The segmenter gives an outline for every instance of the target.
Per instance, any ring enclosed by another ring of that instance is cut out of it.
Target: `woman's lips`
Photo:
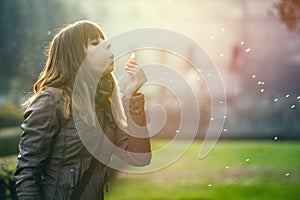
[[[112,59],[114,59],[114,54],[110,52],[109,54],[109,58]]]

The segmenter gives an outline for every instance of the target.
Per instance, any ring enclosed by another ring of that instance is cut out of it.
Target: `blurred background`
[[[276,134],[282,138],[288,139],[299,138],[300,123],[299,114],[300,87],[299,80],[300,47],[299,26],[299,1],[257,1],[242,1],[234,0],[218,2],[214,1],[171,1],[120,1],[101,1],[89,0],[85,1],[57,0],[49,1],[3,0],[1,4],[1,64],[0,105],[4,105],[9,102],[18,105],[24,100],[24,92],[30,92],[32,86],[47,59],[43,52],[44,46],[52,39],[58,28],[67,23],[82,19],[87,19],[97,22],[104,30],[108,38],[126,31],[144,27],[153,27],[174,30],[189,37],[203,47],[220,72],[224,82],[227,95],[227,103],[228,115],[226,121],[227,137],[254,137],[269,137]],[[205,90],[201,95],[203,123],[204,127],[210,113]],[[163,91],[159,92],[155,91],[156,97],[161,96],[167,102],[168,97]],[[182,74],[187,75],[192,67],[182,65]],[[193,49],[186,47],[190,59],[194,58]],[[158,62],[163,63],[167,58],[161,52]],[[173,58],[168,63],[173,66],[179,61]],[[169,110],[178,109],[177,105]],[[164,107],[173,107],[170,104]],[[195,87],[200,87],[198,83]]]
[[[197,154],[211,118],[211,100],[204,80],[193,83],[196,73],[190,65],[181,61],[175,56],[167,53],[146,51],[136,53],[136,57],[142,64],[151,58],[159,63],[166,63],[175,68],[199,91],[201,120],[195,143],[185,156],[173,165],[156,173],[140,176],[121,173],[116,174],[113,180],[112,190],[108,195],[108,199],[298,199],[300,184],[300,146],[298,142],[300,133],[300,0],[228,0],[224,1],[210,0],[127,0],[87,0],[83,1],[71,0],[0,0],[0,44],[0,156],[0,199],[14,198],[12,175],[14,168],[23,110],[19,105],[25,100],[46,60],[44,48],[62,25],[84,19],[92,20],[102,27],[108,38],[126,31],[147,27],[170,29],[185,35],[198,43],[207,53],[218,69],[223,79],[227,97],[226,101],[227,111],[226,119],[220,142],[210,156],[202,162],[198,161]],[[153,137],[153,148],[159,148],[175,135],[180,119],[180,108],[175,96],[163,88],[147,87],[145,91],[148,102],[158,100],[166,109],[168,116],[166,124],[160,132]],[[195,58],[194,49],[187,46],[185,50],[189,59]],[[146,195],[145,190],[149,192],[155,190],[152,194]],[[118,62],[122,66],[122,57]],[[217,88],[213,93],[219,93]],[[187,138],[190,133],[184,133]]]

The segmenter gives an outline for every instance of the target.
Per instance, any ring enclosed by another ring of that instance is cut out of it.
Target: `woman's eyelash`
[[[91,43],[91,44],[96,46],[97,44],[98,46],[99,42],[98,40]]]

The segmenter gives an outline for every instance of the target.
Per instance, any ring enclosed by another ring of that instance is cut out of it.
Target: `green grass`
[[[209,155],[205,159],[199,160],[198,156],[201,145],[201,142],[194,142],[192,146],[187,150],[181,158],[171,165],[160,170],[144,174],[131,174],[119,172],[111,182],[110,192],[106,194],[106,200],[116,200],[120,199],[125,200],[194,200],[232,200],[270,200],[298,200],[300,196],[300,142],[268,141],[220,141]],[[11,156],[0,157],[0,163],[4,164],[9,168],[14,170],[16,159],[16,155]],[[152,145],[154,151],[166,145],[167,141],[157,140],[152,140]],[[10,135],[9,131],[5,133]]]
[[[113,200],[117,199],[128,200],[162,200],[166,199],[175,200],[187,200],[238,199],[261,200],[300,199],[300,142],[265,141],[261,142],[257,141],[223,141],[218,143],[211,153],[203,160],[198,159],[199,150],[201,146],[201,142],[195,142],[182,157],[169,167],[154,172],[143,174],[131,174],[119,172],[111,182],[110,192],[106,194],[106,200]],[[153,146],[155,150],[165,145],[165,141],[153,141]]]

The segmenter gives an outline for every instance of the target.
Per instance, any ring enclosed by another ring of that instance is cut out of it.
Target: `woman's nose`
[[[105,41],[104,40],[104,45],[105,49],[109,50],[111,48],[111,44],[109,42]]]

